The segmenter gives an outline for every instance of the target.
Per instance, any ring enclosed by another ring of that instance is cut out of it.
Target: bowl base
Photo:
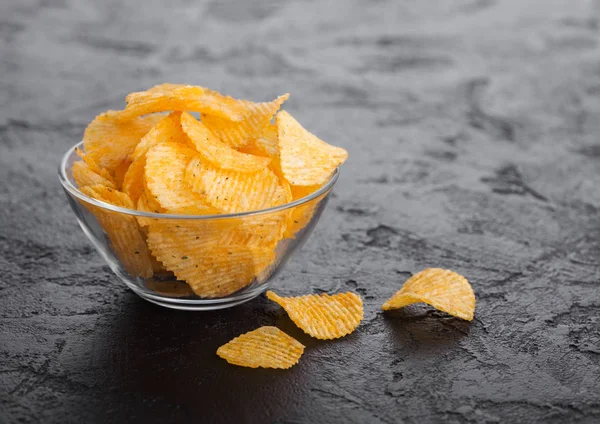
[[[236,296],[235,295],[224,299],[188,299],[170,298],[158,295],[153,295],[142,290],[137,286],[125,280],[128,287],[135,293],[142,298],[152,303],[165,307],[178,310],[197,311],[209,311],[230,308],[247,302],[257,297],[268,289],[268,284],[263,284],[256,287],[252,290],[245,291]]]

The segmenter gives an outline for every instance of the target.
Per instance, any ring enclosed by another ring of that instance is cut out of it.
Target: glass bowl
[[[66,152],[59,167],[59,178],[79,225],[115,274],[132,290],[142,298],[162,306],[185,310],[215,310],[234,306],[249,301],[269,288],[277,275],[294,253],[304,244],[317,223],[340,172],[336,169],[325,186],[307,196],[290,203],[265,210],[223,215],[179,215],[152,213],[123,208],[91,198],[78,189],[71,172],[72,164],[79,159],[74,149],[84,149],[81,142]]]

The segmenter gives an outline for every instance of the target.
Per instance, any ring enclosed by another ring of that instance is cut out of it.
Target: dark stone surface
[[[370,1],[366,0],[211,2],[29,0],[0,2],[0,422],[6,422],[313,422],[599,422],[600,412],[600,1],[561,0]],[[286,108],[317,135],[351,152],[330,205],[312,238],[279,279],[281,293],[354,290],[364,296],[365,320],[354,334],[334,342],[317,342],[300,333],[278,307],[261,297],[234,309],[212,313],[175,312],[142,301],[117,280],[78,228],[55,176],[60,155],[80,138],[86,123],[104,109],[122,107],[125,93],[164,81],[197,83],[260,101],[288,91],[293,94]],[[477,295],[476,319],[469,324],[418,305],[388,316],[379,307],[410,274],[428,266],[448,267],[466,275]],[[216,348],[238,334],[266,324],[275,324],[309,346],[299,365],[288,371],[253,370],[229,366],[215,355]]]

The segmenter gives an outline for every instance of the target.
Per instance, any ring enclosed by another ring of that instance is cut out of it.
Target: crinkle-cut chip
[[[106,179],[114,182],[111,174],[105,168],[101,168],[94,160],[91,156],[87,155],[80,149],[76,147],[75,151],[78,156],[84,161],[93,172],[100,175]]]
[[[261,135],[257,138],[251,141],[246,145],[240,148],[240,151],[250,154],[274,158],[279,156],[279,151],[277,137],[277,127],[270,123],[265,126]]]
[[[173,112],[162,118],[141,140],[137,145],[130,157],[133,161],[134,160],[146,155],[149,149],[158,144],[164,142],[178,142],[186,145],[189,141],[182,129],[180,120],[181,112]]]
[[[414,275],[406,281],[401,289],[383,304],[383,310],[397,309],[414,303],[423,302],[451,315],[470,321],[474,318],[475,298],[473,290],[466,278],[455,272],[438,268],[428,268]]]
[[[85,203],[85,205],[96,218],[108,237],[114,252],[127,272],[134,277],[150,278],[153,274],[152,264],[150,254],[143,235],[140,230],[134,216],[115,212]],[[125,208],[133,208],[133,203],[126,194],[102,185],[82,187],[81,191],[87,195],[101,201]]]
[[[141,156],[132,162],[124,176],[123,182],[121,190],[128,195],[135,204],[136,204],[145,187],[145,182],[144,177],[146,160],[145,156]]]
[[[246,145],[253,140],[261,136],[265,128],[270,122],[273,116],[279,109],[284,101],[288,99],[289,94],[284,94],[271,102],[257,103],[243,101],[248,111],[248,115],[244,120],[237,122],[207,113],[202,113],[202,121],[214,135],[216,135],[220,140],[234,148],[239,148]]]
[[[132,162],[128,159],[116,166],[116,167],[113,171],[113,178],[116,184],[118,189],[121,189],[126,174]]]
[[[155,275],[162,276],[168,276],[174,278],[174,274],[167,270],[163,264],[153,255],[151,253],[150,257],[154,276]],[[144,229],[142,226],[142,230]]]
[[[171,219],[156,221],[149,226],[148,243],[153,254],[181,280],[186,281],[200,297],[221,297],[239,290],[251,283],[256,275],[262,272],[272,264],[276,257],[275,244],[256,243],[251,244],[240,219],[198,220]]]
[[[176,281],[164,281],[150,280],[145,283],[147,288],[158,294],[170,297],[184,297],[193,296],[193,292],[190,287],[190,286],[182,282]]]
[[[194,144],[196,149],[204,159],[223,169],[244,172],[256,172],[266,168],[271,159],[263,156],[255,156],[251,154],[242,153],[232,148],[215,137],[206,126],[191,115],[184,111],[181,117],[181,123],[183,130]]]
[[[310,202],[296,207],[292,210],[289,218],[287,224],[285,231],[283,235],[284,238],[295,238],[296,234],[306,227],[311,220],[316,210],[318,205],[318,201],[312,201]]]
[[[155,197],[150,193],[146,187],[140,194],[137,204],[137,209],[141,211],[155,213],[167,213],[166,209],[165,209],[157,202]]]
[[[161,111],[189,111],[205,113],[235,121],[240,121],[250,115],[245,101],[234,99],[228,96],[224,96],[217,92],[202,87],[177,84],[162,84],[145,91],[131,93],[126,97],[127,105],[125,109],[121,114],[120,119],[128,120],[138,116]]]
[[[240,366],[254,368],[268,368],[287,369],[298,363],[304,351],[305,346],[276,327],[270,326],[264,326],[239,336],[217,349],[217,355],[226,360],[228,363]]]
[[[137,118],[127,122],[121,122],[116,118],[120,115],[118,111],[108,111],[98,116],[89,124],[84,133],[83,140],[85,151],[99,166],[105,168],[113,174],[118,166],[125,162],[142,138],[163,116],[149,116],[141,118]]]
[[[82,161],[78,161],[73,163],[71,170],[75,181],[80,189],[86,186],[91,186],[99,184],[115,189],[117,188],[113,180],[93,171],[90,167],[87,162]]]
[[[246,216],[242,218],[239,226],[240,234],[236,234],[239,240],[243,240],[243,244],[262,246],[271,245],[276,245],[283,238],[287,223],[291,212],[288,210],[281,210],[283,211],[272,212],[268,214],[262,214],[251,216]]]
[[[292,195],[294,201],[308,196],[318,190],[323,186],[321,185],[315,185],[311,186],[290,186]]]
[[[278,128],[278,140],[282,171],[288,181],[292,185],[302,186],[321,185],[327,182],[334,170],[347,159],[348,154],[345,149],[330,145],[316,137],[305,129],[286,111],[280,111],[276,117],[276,124]]]
[[[164,232],[150,225],[148,235],[148,244],[153,254],[164,264],[166,268],[174,273],[178,279],[187,282],[197,296],[208,298],[218,298],[234,293],[251,284],[255,278],[257,265],[262,264],[271,253],[263,248],[250,246],[236,245],[224,246],[202,242],[197,245],[186,244],[176,237],[173,232]]]
[[[297,233],[306,227],[306,226],[311,220],[323,196],[312,200],[302,205],[294,207],[292,210],[284,236],[286,238],[294,238]],[[321,186],[291,186],[291,192],[294,201],[306,197],[321,188]]]
[[[155,199],[148,191],[147,189],[144,189],[140,195],[137,201],[137,210],[144,212],[157,213],[166,213],[166,211]],[[150,218],[139,216],[135,217],[142,228],[142,229],[155,222],[159,220],[156,218]]]
[[[188,86],[185,84],[163,83],[154,86],[142,93],[158,93],[163,94],[172,92],[173,90]],[[136,97],[138,96],[140,92],[132,92],[126,96],[126,102],[129,103],[135,101]]]
[[[185,181],[186,168],[190,162],[198,155],[196,151],[174,142],[164,142],[153,147],[147,152],[145,172],[146,183],[151,195],[155,196],[156,200],[163,208],[174,210],[183,208],[196,207],[200,210],[204,206],[207,214],[211,213],[207,203],[206,197],[194,192],[189,184]]]
[[[193,191],[203,196],[210,205],[226,213],[231,213],[262,210],[268,208],[284,204],[288,201],[288,194],[276,175],[269,168],[253,173],[247,173],[220,169],[198,158],[194,158],[190,161],[186,171],[186,178],[192,187]]]
[[[341,293],[330,295],[324,293],[319,295],[315,294],[296,297],[281,297],[269,290],[266,294],[268,298],[282,306],[294,323],[305,332],[313,337],[324,340],[340,338],[353,332],[358,326],[363,318],[363,304],[360,296],[351,292]]]

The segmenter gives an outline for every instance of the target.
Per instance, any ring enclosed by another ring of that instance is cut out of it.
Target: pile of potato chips
[[[347,151],[327,144],[306,130],[288,113],[279,109],[289,95],[283,95],[270,102],[258,103],[235,99],[202,87],[174,84],[162,84],[142,92],[129,93],[125,110],[105,112],[94,119],[86,129],[83,139],[84,151],[77,151],[82,160],[74,163],[72,169],[73,178],[83,193],[98,200],[124,208],[160,214],[193,215],[237,214],[278,207],[311,194],[328,182],[336,168],[347,159]],[[85,204],[95,216],[110,240],[113,250],[129,274],[135,277],[148,278],[159,272],[172,272],[179,280],[187,282],[196,295],[208,298],[224,297],[242,289],[270,271],[276,256],[276,247],[281,239],[292,237],[310,221],[317,202],[309,202],[300,206],[280,209],[267,213],[217,219],[165,219],[116,213],[90,204]]]

